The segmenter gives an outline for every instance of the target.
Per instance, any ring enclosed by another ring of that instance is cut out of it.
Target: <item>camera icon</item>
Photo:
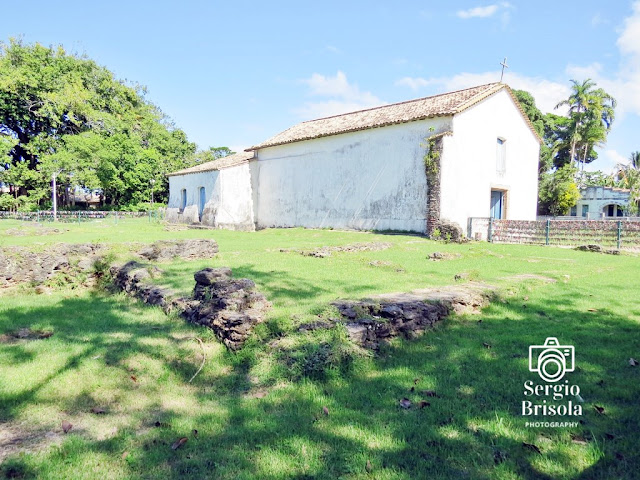
[[[573,346],[567,345],[560,345],[556,337],[548,337],[545,341],[544,345],[531,345],[529,348],[529,370],[532,372],[537,372],[544,381],[549,382],[556,382],[563,378],[565,372],[570,372],[574,371],[575,365],[575,350]]]

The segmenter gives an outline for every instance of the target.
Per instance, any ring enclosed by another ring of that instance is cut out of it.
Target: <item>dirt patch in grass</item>
[[[14,228],[5,230],[5,235],[12,236],[37,236],[61,234],[70,230],[67,229],[49,228],[36,225],[36,226],[25,228]]]
[[[360,243],[338,246],[324,246],[316,248],[312,250],[284,249],[280,249],[280,252],[293,252],[301,254],[301,255],[319,258],[323,258],[331,256],[334,252],[346,252],[351,253],[365,251],[378,251],[385,250],[391,247],[392,243],[382,242],[368,242],[364,243]]]
[[[525,274],[521,274],[505,277],[506,280],[521,281],[533,280],[540,281],[546,283],[554,283],[558,280],[552,278],[541,275],[524,273]]]
[[[454,253],[440,252],[437,251],[432,253],[428,256],[429,259],[433,261],[446,260],[450,260],[460,258],[462,257],[462,255],[458,253]]]
[[[30,429],[23,425],[16,423],[4,423],[0,425],[0,462],[12,455],[20,452],[27,453],[32,453],[44,450],[52,445],[61,443],[63,436],[62,431],[58,432],[50,430],[36,430]]]
[[[22,340],[26,341],[31,340],[45,339],[53,336],[54,332],[45,330],[33,330],[28,327],[26,327],[4,334],[0,334],[0,343],[8,344],[15,343]]]
[[[369,261],[369,265],[373,267],[382,268],[387,269],[391,271],[402,273],[406,271],[401,265],[394,263],[390,261],[380,260],[374,260],[370,262]]]

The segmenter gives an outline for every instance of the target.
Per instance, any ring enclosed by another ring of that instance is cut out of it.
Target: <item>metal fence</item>
[[[158,221],[164,219],[165,209],[160,209],[143,212],[111,211],[99,211],[95,210],[77,211],[56,211],[55,220],[59,222],[74,223],[80,223],[90,221],[108,219],[116,223],[121,220],[136,218],[147,218],[151,221]],[[7,219],[36,222],[54,222],[54,214],[52,210],[40,210],[31,212],[14,212],[0,211],[0,220]]]
[[[468,226],[468,236],[475,239],[498,243],[504,243],[575,246],[589,244],[621,248],[640,248],[640,219],[631,217],[623,220],[616,219],[606,220],[565,220],[551,219],[531,221],[509,220],[499,220],[488,218],[470,218]]]

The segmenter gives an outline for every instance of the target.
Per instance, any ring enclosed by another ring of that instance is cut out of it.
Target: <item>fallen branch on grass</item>
[[[194,339],[198,341],[202,349],[202,353],[203,359],[202,357],[202,362],[199,368],[196,372],[191,378],[188,383],[191,383],[200,372],[204,366],[204,365],[206,361],[206,356],[204,347],[203,343],[201,339],[197,337],[188,337]]]

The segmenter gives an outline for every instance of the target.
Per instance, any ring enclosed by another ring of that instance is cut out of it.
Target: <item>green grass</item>
[[[294,229],[249,233],[205,230],[167,231],[159,224],[131,220],[107,227],[99,223],[60,225],[70,230],[57,235],[0,236],[2,245],[16,244],[40,248],[54,242],[108,242],[125,252],[122,243],[198,237],[215,238],[221,253],[213,260],[162,264],[164,284],[186,295],[193,287],[193,272],[205,266],[230,266],[236,276],[251,277],[274,304],[268,320],[239,354],[228,353],[206,329],[192,326],[121,295],[109,296],[97,291],[58,289],[50,295],[34,295],[30,287],[5,292],[0,298],[0,334],[27,327],[55,332],[49,339],[0,343],[0,450],[13,452],[0,467],[0,477],[45,478],[219,478],[237,479],[342,478],[352,479],[474,478],[639,478],[640,465],[637,450],[640,367],[629,366],[628,359],[640,357],[639,258],[601,255],[565,249],[479,243],[445,245],[414,236]],[[415,341],[396,340],[374,357],[349,347],[341,331],[298,334],[295,326],[326,314],[328,303],[336,298],[360,298],[371,294],[453,284],[457,273],[501,287],[500,297],[480,315],[453,317]],[[537,379],[528,369],[528,345],[542,343],[548,335],[575,346],[577,370],[566,377],[581,388],[584,413],[577,428],[525,428],[520,411],[524,381]],[[330,258],[312,258],[281,250],[372,241],[391,242],[392,248],[379,252],[335,253]],[[433,251],[456,253],[460,257],[436,262],[425,259]],[[203,339],[207,363],[192,383],[188,382],[202,362],[202,349],[194,337]],[[330,345],[338,356],[322,363],[323,345]],[[0,222],[0,232],[21,227],[19,222]],[[398,401],[405,396],[415,404],[408,411],[399,407]],[[184,435],[189,441],[174,452],[170,445]],[[67,435],[60,432],[63,419],[75,425]],[[523,274],[544,276],[556,282],[522,278]],[[539,446],[541,455],[522,446],[523,442]],[[106,409],[105,415],[90,413],[95,405]],[[422,397],[422,390],[435,390],[437,397]],[[415,408],[420,400],[430,401],[428,408]],[[605,414],[597,413],[593,405],[605,407]]]

